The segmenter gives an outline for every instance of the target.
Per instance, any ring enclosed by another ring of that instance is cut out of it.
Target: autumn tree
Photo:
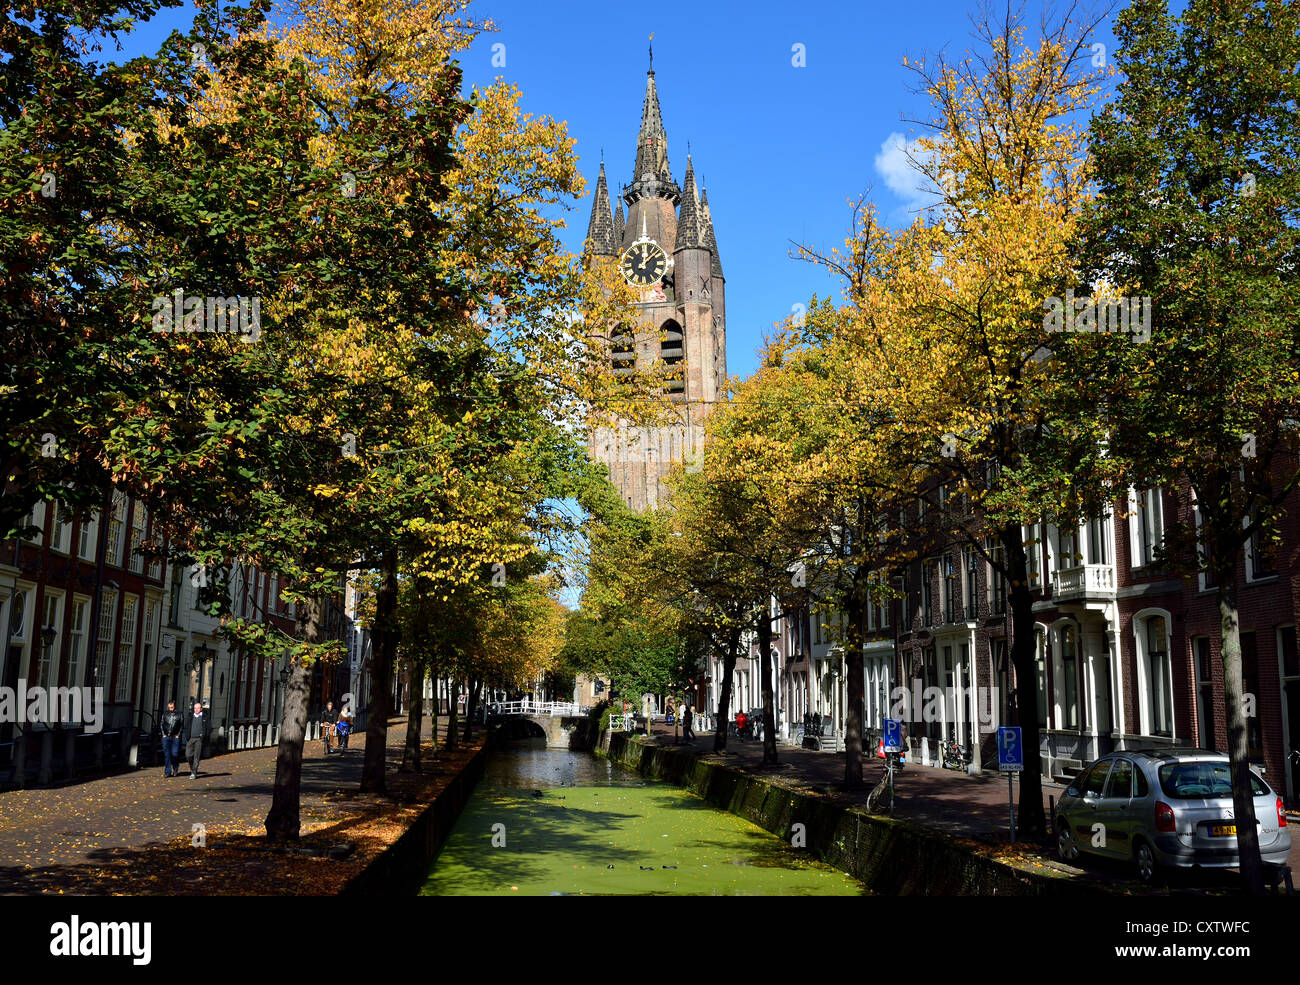
[[[1300,481],[1296,421],[1300,419],[1300,358],[1294,313],[1300,296],[1296,267],[1300,237],[1300,9],[1280,2],[1189,3],[1177,17],[1159,0],[1133,3],[1118,19],[1116,65],[1122,76],[1116,97],[1093,119],[1091,137],[1099,195],[1084,213],[1074,255],[1085,280],[1102,299],[1149,297],[1150,325],[1141,336],[1078,335],[1063,340],[1057,351],[1077,385],[1076,415],[1107,435],[1116,488],[1190,488],[1199,526],[1168,524],[1165,548],[1155,562],[1193,575],[1198,568],[1211,574],[1220,616],[1228,743],[1243,882],[1255,895],[1264,891],[1246,735],[1254,696],[1243,694],[1238,573],[1248,542],[1257,556],[1267,556],[1286,502]]]

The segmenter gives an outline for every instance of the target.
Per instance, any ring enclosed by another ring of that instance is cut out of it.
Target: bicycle
[[[868,795],[866,805],[868,813],[875,813],[878,809],[892,811],[895,805],[896,798],[895,783],[895,774],[899,767],[900,758],[898,753],[891,752],[886,754],[885,773]]]

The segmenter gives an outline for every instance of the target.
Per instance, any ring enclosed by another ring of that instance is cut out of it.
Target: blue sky
[[[842,244],[849,226],[850,200],[867,191],[887,223],[905,225],[924,198],[895,145],[918,134],[902,117],[928,117],[927,101],[910,90],[917,79],[901,62],[941,50],[957,56],[972,44],[970,17],[977,0],[917,0],[907,3],[754,0],[676,4],[609,3],[596,0],[479,0],[469,10],[498,24],[498,32],[481,36],[461,58],[467,84],[487,85],[499,75],[521,88],[526,110],[567,121],[589,185],[587,196],[567,214],[566,247],[579,251],[586,229],[602,149],[613,188],[630,181],[646,78],[648,36],[654,32],[654,67],[674,175],[681,183],[689,140],[697,174],[706,182],[727,285],[728,372],[744,377],[753,372],[763,336],[813,294],[837,294],[838,284],[825,271],[789,257],[792,239],[828,249]],[[183,8],[166,11],[129,41],[128,55],[158,43],[172,27],[187,29],[192,14]],[[1029,0],[1025,13],[1035,24],[1042,4]],[[1097,40],[1113,46],[1108,22]],[[802,45],[804,66],[795,67],[796,45]]]

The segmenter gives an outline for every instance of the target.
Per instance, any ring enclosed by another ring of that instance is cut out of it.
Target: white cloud
[[[937,196],[937,190],[929,179],[914,167],[908,156],[919,158],[924,154],[919,145],[919,140],[908,141],[901,133],[893,132],[887,137],[875,159],[875,169],[890,190],[910,207],[917,208],[934,204]]]

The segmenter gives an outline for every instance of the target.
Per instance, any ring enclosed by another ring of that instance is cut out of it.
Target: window
[[[1111,771],[1104,795],[1106,799],[1131,799],[1133,795],[1133,783],[1134,773],[1132,761],[1117,758]]]
[[[1213,670],[1210,637],[1203,636],[1193,639],[1193,659],[1195,664],[1198,736],[1200,748],[1215,751],[1215,735],[1213,681]]]
[[[90,604],[88,599],[74,599],[69,630],[68,663],[66,678],[66,687],[83,687],[84,662],[86,651],[86,637]]]
[[[1161,494],[1159,487],[1138,492],[1130,490],[1130,531],[1132,539],[1132,567],[1141,567],[1154,564],[1159,550],[1163,542],[1163,515]]]
[[[1112,766],[1112,761],[1108,760],[1095,764],[1087,775],[1082,785],[1084,796],[1093,799],[1100,799],[1105,789],[1105,783]]]
[[[1108,514],[1100,517],[1093,517],[1086,521],[1084,533],[1087,554],[1086,563],[1091,564],[1106,565],[1110,564],[1110,556],[1108,530],[1110,526],[1110,518]]]
[[[184,572],[182,566],[179,562],[174,562],[171,567],[171,578],[170,595],[168,605],[168,625],[173,626],[179,626],[179,622],[181,611]]]
[[[42,501],[33,505],[32,510],[19,521],[19,529],[26,531],[22,537],[22,540],[38,545],[43,541],[45,521],[46,504]]]
[[[54,522],[51,540],[51,549],[58,553],[65,554],[69,553],[71,542],[71,537],[73,522],[65,507],[62,503],[56,502],[52,504]]]
[[[933,562],[924,562],[922,568],[922,602],[923,626],[929,626],[934,625],[933,598],[933,581],[935,574]]]
[[[144,556],[139,552],[144,542],[146,525],[146,511],[143,503],[136,502],[132,511],[131,526],[127,563],[131,572],[142,573],[144,568]]]
[[[814,635],[814,645],[820,645],[823,643],[822,632],[822,617],[820,612],[813,613]]]
[[[57,683],[57,659],[56,648],[58,644],[57,634],[53,645],[45,644],[43,634],[39,644],[39,658],[32,683],[43,688],[50,688]],[[45,610],[42,629],[53,628],[58,631],[61,625],[62,596],[52,594],[47,590],[45,597]]]
[[[127,702],[131,700],[131,691],[134,650],[137,627],[136,623],[139,600],[137,596],[124,596],[122,602],[122,619],[119,639],[116,684],[114,694],[114,702]]]
[[[1074,625],[1063,625],[1059,634],[1061,653],[1060,664],[1061,678],[1059,682],[1062,718],[1061,727],[1074,729],[1079,727],[1078,675],[1077,637]]]
[[[1007,581],[1004,573],[1005,555],[1003,547],[989,542],[988,553],[990,560],[988,567],[987,580],[989,591],[989,609],[990,615],[998,616],[1005,614],[1007,601]]]
[[[1057,538],[1058,549],[1055,560],[1055,571],[1061,571],[1079,566],[1080,560],[1077,550],[1075,527],[1069,525],[1060,526]]]
[[[146,598],[144,612],[144,616],[141,630],[142,636],[141,648],[142,658],[142,672],[156,667],[155,646],[158,634],[158,618],[160,605],[158,600],[154,598]]]
[[[113,641],[113,632],[117,602],[117,591],[105,587],[102,591],[97,640],[95,646],[94,668],[91,687],[103,687],[108,672],[106,669],[114,652]]]
[[[1042,523],[1036,523],[1024,527],[1024,546],[1026,553],[1026,561],[1027,579],[1030,587],[1042,587],[1041,561]]]
[[[272,573],[269,577],[269,583],[267,604],[266,611],[268,614],[277,612],[279,604],[279,579],[278,574]]]
[[[122,561],[125,513],[127,508],[127,497],[121,491],[113,491],[113,504],[107,527],[108,537],[106,551],[106,563],[116,567],[122,567]]]
[[[946,554],[943,559],[943,584],[942,588],[945,622],[950,624],[957,622],[956,611],[956,597],[957,577],[952,554]]]
[[[966,578],[964,595],[965,609],[965,617],[969,622],[978,619],[978,596],[977,592],[978,556],[973,548],[968,548],[965,553],[965,564]]]
[[[1276,545],[1269,540],[1260,529],[1256,528],[1255,532],[1250,537],[1247,546],[1247,567],[1248,581],[1256,581],[1277,576],[1276,559]]]
[[[1199,590],[1204,591],[1217,586],[1217,581],[1213,566],[1213,558],[1211,546],[1207,538],[1201,534],[1202,520],[1200,507],[1195,501],[1195,490],[1193,490],[1193,514],[1194,522],[1197,533],[1197,542],[1199,554],[1198,561],[1199,566],[1198,581]]]
[[[1045,728],[1048,724],[1048,714],[1046,668],[1046,636],[1043,630],[1039,629],[1036,633],[1036,645],[1035,649],[1037,675],[1036,686],[1037,694],[1036,698],[1038,722],[1040,728]]]
[[[79,525],[79,532],[77,556],[83,560],[91,561],[95,560],[95,553],[97,548],[99,517],[97,512],[88,519],[81,521]]]
[[[1147,655],[1150,692],[1149,705],[1152,734],[1162,736],[1172,736],[1173,731],[1171,663],[1168,645],[1168,633],[1164,616],[1154,615],[1147,619]]]

